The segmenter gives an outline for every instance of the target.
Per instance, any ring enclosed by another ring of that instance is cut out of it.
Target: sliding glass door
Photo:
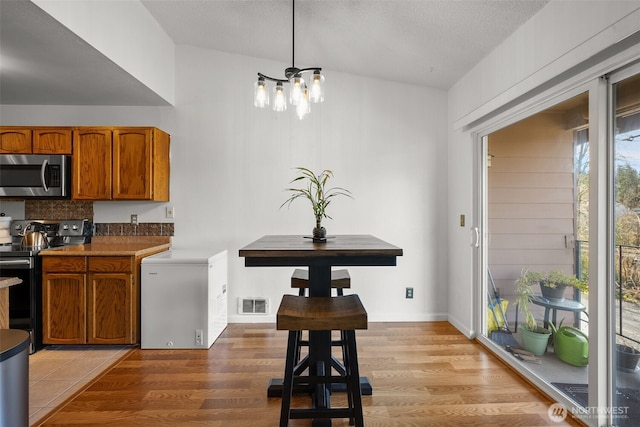
[[[538,111],[509,125],[488,133],[482,140],[486,147],[486,230],[487,288],[485,309],[487,320],[486,337],[500,348],[518,348],[515,354],[508,356],[511,362],[518,364],[542,382],[562,391],[577,405],[587,406],[589,376],[587,366],[588,354],[588,291],[586,272],[589,260],[584,255],[588,249],[589,92],[579,91],[573,95],[561,98]],[[522,284],[524,276],[573,276],[576,284],[580,280],[583,286],[557,286],[557,295],[547,296],[540,279]],[[553,328],[559,328],[577,337],[569,353],[558,353],[550,341],[550,333]],[[542,350],[535,348],[535,338],[529,343],[530,328],[526,324],[526,312],[531,313],[538,328],[547,329],[540,337]],[[523,310],[523,299],[517,305],[523,285],[531,294],[528,310]]]
[[[614,142],[613,153],[613,172],[614,194],[613,224],[614,232],[613,247],[610,248],[614,262],[614,273],[610,284],[611,310],[613,314],[611,331],[613,350],[611,377],[613,409],[612,420],[619,426],[628,426],[637,425],[640,418],[640,377],[638,363],[640,356],[640,72],[637,67],[614,74],[610,77],[612,137]]]
[[[479,214],[482,240],[478,276],[483,287],[478,302],[481,314],[482,340],[507,362],[561,403],[564,413],[550,408],[551,422],[571,413],[591,426],[633,426],[640,420],[640,211],[640,66],[635,66],[597,79],[540,102],[478,133],[481,191]],[[526,343],[528,312],[538,327],[557,332],[543,344],[543,350],[535,350]],[[560,276],[573,276],[573,281],[557,295],[546,294],[545,279]],[[528,298],[522,299],[523,283],[529,286]]]

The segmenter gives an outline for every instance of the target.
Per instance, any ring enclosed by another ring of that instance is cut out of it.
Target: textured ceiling
[[[295,7],[295,66],[321,66],[327,71],[340,71],[418,85],[447,89],[548,2],[544,0],[297,0]],[[29,1],[0,0],[0,104],[71,105],[166,105],[166,102]],[[290,0],[142,0],[143,4],[176,43],[279,61],[283,62],[283,69],[257,70],[276,77],[291,63],[292,8]]]
[[[486,54],[490,52],[545,5],[548,1],[526,0],[368,0],[358,1],[336,0],[298,0],[295,4],[295,59],[297,67],[312,66],[419,85],[448,89]],[[286,66],[291,64],[292,40],[292,2],[288,0],[220,0],[212,1],[182,0],[143,0],[142,2],[176,43],[282,61]]]

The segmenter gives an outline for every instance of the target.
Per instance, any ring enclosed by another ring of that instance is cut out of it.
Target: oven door
[[[31,337],[31,343],[30,354],[42,347],[42,327],[41,323],[42,303],[41,280],[41,271],[37,265],[37,257],[24,258],[12,257],[0,258],[0,277],[17,277],[21,279],[22,283],[9,287],[9,327],[12,329],[20,329],[28,331]]]

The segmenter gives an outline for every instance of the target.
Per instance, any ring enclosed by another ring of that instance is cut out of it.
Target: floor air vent
[[[238,303],[238,312],[241,314],[269,314],[269,298],[239,298]]]

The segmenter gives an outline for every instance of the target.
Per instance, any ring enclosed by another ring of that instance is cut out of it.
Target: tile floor
[[[134,347],[128,346],[50,346],[29,356],[29,426],[35,426],[49,413],[68,398],[114,364],[130,351]]]

